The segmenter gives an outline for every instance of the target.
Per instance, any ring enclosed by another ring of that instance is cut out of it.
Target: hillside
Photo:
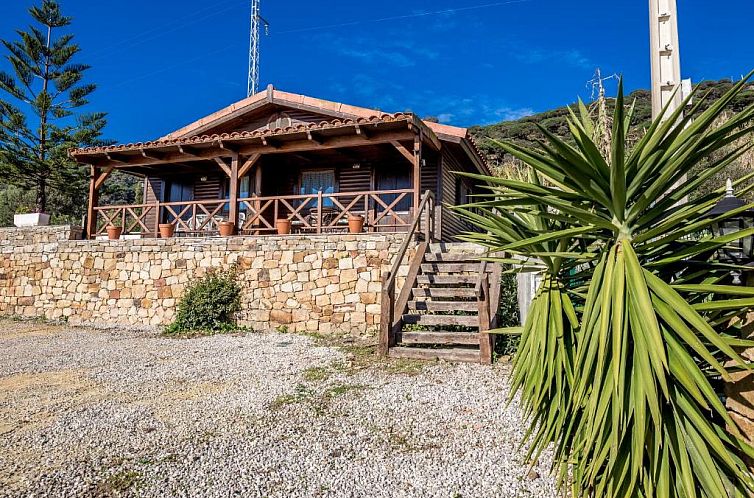
[[[498,150],[489,139],[507,140],[524,145],[536,145],[536,141],[543,139],[543,135],[539,129],[538,125],[559,136],[564,137],[568,134],[566,119],[568,112],[567,107],[560,107],[555,109],[530,116],[518,120],[503,122],[486,126],[476,126],[471,128],[471,132],[477,141],[480,149],[487,154],[493,164],[498,163]],[[627,96],[626,101],[636,103],[634,126],[645,128],[651,120],[651,98],[649,90],[637,90]],[[708,102],[716,99],[734,85],[730,80],[701,82],[699,85],[698,95],[701,96],[709,92]],[[750,89],[734,102],[731,111],[736,112],[754,102],[754,89]]]
[[[522,166],[500,150],[492,140],[508,141],[523,145],[537,147],[537,142],[544,139],[544,134],[540,131],[539,126],[558,136],[567,138],[569,134],[567,122],[568,111],[566,106],[513,121],[508,121],[486,126],[471,127],[471,132],[476,140],[480,149],[485,154],[494,174],[520,176],[525,171]],[[738,179],[751,172],[754,164],[754,153],[750,149],[746,154],[714,176],[697,190],[692,196],[703,195],[724,185],[727,178]],[[635,137],[640,136],[651,121],[651,97],[648,90],[637,90],[627,97],[627,103],[634,102],[636,106],[633,124]],[[700,112],[717,99],[734,85],[730,80],[701,82],[698,86],[698,99],[706,95]],[[754,85],[738,97],[729,108],[729,113],[735,113],[754,103]],[[727,148],[748,144],[754,145],[754,136],[750,135],[737,141]],[[754,201],[754,191],[745,196],[747,200]],[[703,162],[695,170],[700,171],[707,166]],[[614,100],[609,100],[608,107],[614,106]]]

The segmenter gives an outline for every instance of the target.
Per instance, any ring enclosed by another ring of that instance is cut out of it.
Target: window
[[[335,174],[334,170],[314,170],[302,172],[301,177],[299,195],[314,195],[321,191],[324,194],[331,194],[335,193]],[[323,200],[323,207],[332,207],[333,203],[331,199],[327,198]],[[309,205],[313,205],[310,201]]]
[[[460,205],[467,204],[470,200],[471,190],[466,182],[459,178],[456,183],[456,205]]]
[[[167,181],[166,195],[164,201],[169,202],[177,202],[192,201],[194,198],[194,188],[193,184],[188,184],[175,181]]]
[[[250,197],[251,193],[251,185],[250,176],[246,175],[240,180],[239,191],[239,198],[246,198]]]

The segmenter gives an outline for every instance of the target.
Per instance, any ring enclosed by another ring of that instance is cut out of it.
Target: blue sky
[[[487,124],[553,108],[591,95],[587,83],[598,66],[604,74],[623,73],[629,90],[649,87],[647,1],[643,0],[525,0],[504,2],[492,0],[387,0],[364,2],[321,0],[262,0],[262,14],[271,24],[271,34],[262,40],[262,86],[272,82],[279,89],[389,111],[411,110],[422,116],[432,115],[456,125]],[[83,50],[78,60],[93,66],[87,77],[99,86],[88,109],[109,112],[108,136],[120,142],[154,139],[246,96],[249,2],[240,0],[122,1],[61,0],[64,14],[75,17],[72,30]],[[739,76],[754,67],[754,45],[747,34],[754,7],[749,0],[724,1],[726,8],[711,8],[709,0],[679,0],[683,75],[696,81]],[[5,0],[0,21],[0,39],[15,39],[14,30],[29,25],[28,0]],[[0,67],[8,71],[8,63],[3,58]]]

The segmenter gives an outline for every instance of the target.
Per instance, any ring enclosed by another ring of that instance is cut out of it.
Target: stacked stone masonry
[[[291,331],[363,335],[376,333],[380,319],[381,275],[388,270],[404,238],[404,234],[325,235],[309,236],[145,239],[109,241],[75,240],[81,232],[69,227],[49,227],[44,229],[0,229],[0,314],[66,320],[73,324],[122,325],[159,327],[172,321],[177,303],[187,286],[213,269],[238,268],[238,278],[243,290],[240,323],[260,331],[285,326]],[[400,275],[405,276],[414,250],[413,246],[402,263]]]

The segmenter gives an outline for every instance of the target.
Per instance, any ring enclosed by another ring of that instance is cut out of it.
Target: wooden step
[[[432,311],[436,312],[461,311],[478,312],[478,302],[474,301],[414,301],[409,301],[408,306],[410,310]]]
[[[480,362],[479,350],[457,348],[443,349],[416,348],[410,347],[393,347],[389,349],[389,357],[406,359],[429,360],[440,360],[458,362]]]
[[[419,275],[417,278],[417,283],[426,285],[430,284],[447,285],[470,284],[476,284],[479,275]]]
[[[446,298],[476,298],[475,288],[463,287],[461,288],[416,288],[412,289],[413,297],[419,297]]]
[[[432,262],[480,262],[481,254],[461,253],[425,253],[425,261]]]
[[[481,268],[481,263],[455,263],[433,262],[421,264],[421,269],[423,273],[455,273],[472,272],[478,274]]]
[[[406,331],[398,333],[396,339],[399,344],[406,344],[410,345],[417,344],[468,345],[479,345],[479,337],[477,333],[471,332],[426,331],[413,331],[407,332]]]
[[[476,315],[426,315],[404,314],[403,317],[403,322],[407,324],[412,324],[430,326],[452,326],[478,327],[480,318]]]

